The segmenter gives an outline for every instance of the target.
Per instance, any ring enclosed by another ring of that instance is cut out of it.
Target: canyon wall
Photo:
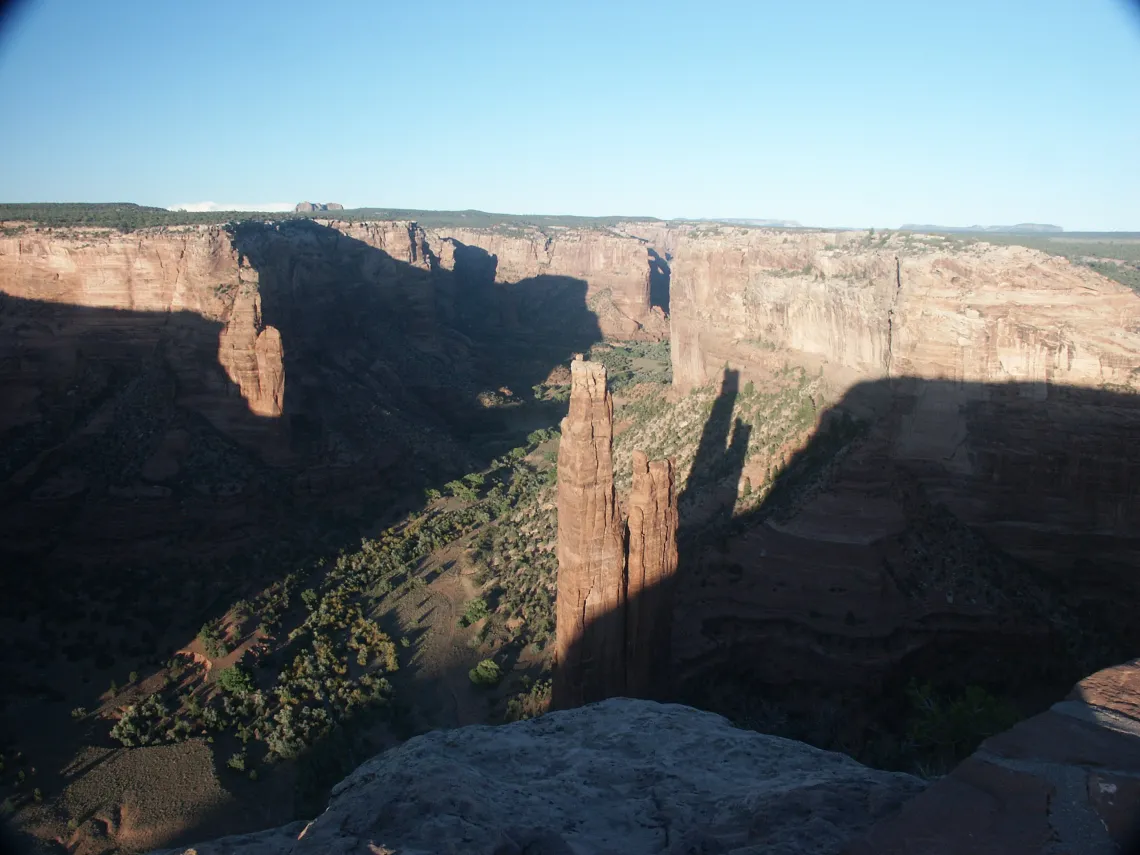
[[[648,293],[654,251],[671,266],[670,320],[675,383],[680,390],[717,380],[727,364],[758,384],[791,364],[824,374],[834,403],[865,420],[865,428],[785,503],[766,503],[746,529],[681,577],[690,599],[673,633],[688,674],[745,652],[778,683],[810,669],[863,680],[863,662],[881,662],[883,673],[936,638],[1007,626],[969,590],[971,563],[1009,577],[1015,565],[1098,601],[1133,601],[1132,570],[1140,559],[1137,451],[1128,439],[1140,426],[1134,395],[1140,378],[1140,297],[1093,272],[1032,250],[895,235],[776,231],[709,225],[624,224],[617,229],[425,229],[408,222],[297,223],[145,230],[130,235],[98,230],[38,230],[0,239],[0,418],[5,540],[21,550],[99,558],[193,552],[185,541],[233,550],[268,523],[266,507],[281,501],[353,506],[369,491],[423,486],[429,466],[475,466],[460,441],[488,419],[479,392],[506,386],[525,389],[602,335],[653,337],[666,323]],[[545,347],[568,327],[578,331],[532,365],[508,372],[504,366]],[[789,474],[811,470],[811,451],[828,443],[824,430]],[[864,652],[844,644],[819,645],[819,638],[863,638]],[[517,350],[493,363],[485,354],[514,342]],[[783,657],[752,655],[785,647]]]
[[[815,368],[822,367],[847,380],[910,376],[964,382],[1054,384],[1135,389],[1140,301],[1129,289],[1065,260],[1030,249],[979,244],[951,247],[939,239],[891,235],[868,239],[864,232],[781,232],[723,227],[680,227],[673,239],[671,311],[675,383],[683,389],[711,381],[725,362],[761,369],[789,357]]]
[[[661,309],[650,304],[650,259],[648,242],[642,238],[601,229],[581,229],[551,226],[543,230],[532,227],[501,226],[488,229],[450,228],[417,229],[416,243],[423,259],[446,270],[464,273],[477,266],[474,276],[488,278],[487,284],[527,283],[545,276],[572,279],[586,283],[586,301],[605,336],[620,339],[667,338],[668,324]],[[370,223],[331,223],[335,228],[370,245],[382,225]],[[504,306],[499,308],[509,326],[519,326],[519,307]],[[457,287],[478,287],[479,283],[461,276]],[[499,301],[510,301],[509,293],[499,290]]]
[[[106,507],[123,525],[93,524],[63,539],[74,545],[116,530],[114,549],[170,540],[156,534],[187,502],[220,505],[228,534],[207,539],[241,542],[265,503],[254,495],[268,483],[296,499],[342,497],[362,491],[413,489],[431,467],[474,466],[460,440],[472,432],[502,430],[478,398],[484,389],[527,388],[603,335],[660,337],[666,321],[648,302],[649,253],[642,239],[595,230],[425,230],[410,222],[340,223],[289,222],[147,229],[128,234],[102,229],[29,229],[0,239],[0,430],[5,431],[0,494],[22,511],[6,515],[34,553],[48,546],[34,534],[73,507]],[[124,515],[107,492],[107,478],[127,503],[142,502],[147,512]],[[115,467],[80,459],[93,450],[108,460],[107,443],[120,447]],[[232,447],[224,453],[204,450],[217,440]],[[147,534],[127,519],[151,519]],[[253,461],[209,464],[236,455]],[[417,473],[388,471],[396,463]],[[202,531],[201,518],[187,525]],[[263,464],[273,472],[253,474]]]
[[[886,678],[905,662],[908,672],[1002,676],[1000,663],[1027,662],[1046,670],[1069,654],[1051,648],[1061,636],[1098,658],[1084,663],[1085,672],[1109,663],[1115,642],[1140,643],[1121,608],[1140,597],[1135,569],[1140,563],[1140,453],[1129,439],[1140,427],[1140,295],[1083,267],[1025,248],[954,244],[935,238],[686,226],[672,237],[672,330],[674,382],[681,390],[715,381],[727,365],[758,384],[791,365],[825,377],[831,391],[814,436],[781,473],[780,488],[741,520],[720,550],[693,557],[674,638],[687,675],[695,677],[713,667],[749,672],[767,686],[802,683],[805,674],[851,687]],[[828,431],[840,412],[858,416],[864,428],[852,439]]]

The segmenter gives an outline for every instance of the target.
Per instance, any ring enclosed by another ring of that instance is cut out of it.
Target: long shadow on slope
[[[734,379],[727,371],[721,394],[714,405],[682,508],[683,541],[673,609],[673,698],[728,715],[746,726],[785,733],[883,765],[906,766],[924,746],[944,758],[956,759],[976,746],[992,708],[964,721],[952,701],[972,686],[982,687],[1016,715],[1030,715],[1062,697],[1077,679],[1140,651],[1140,628],[1133,618],[1140,601],[1140,447],[1140,396],[1051,385],[959,383],[908,378],[859,384],[822,416],[811,439],[782,470],[756,509],[733,517],[712,495],[714,512],[695,514],[695,491],[736,488],[741,458],[727,441]],[[915,731],[914,686],[937,701]]]
[[[219,304],[240,309],[253,334],[270,326],[280,331],[285,380],[281,418],[254,416],[237,384],[219,364],[225,327],[191,312],[155,313],[94,309],[0,296],[0,538],[5,592],[0,617],[9,629],[3,664],[9,694],[34,700],[10,727],[33,752],[41,770],[63,766],[69,708],[90,705],[110,681],[126,684],[128,670],[146,675],[234,602],[301,567],[356,547],[362,523],[398,517],[422,505],[423,490],[484,466],[539,427],[556,425],[565,406],[509,393],[542,382],[553,368],[601,338],[596,319],[585,305],[586,282],[565,277],[543,277],[469,292],[466,269],[493,264],[472,248],[455,274],[428,259],[411,264],[318,223],[242,224],[231,232],[234,246],[260,284],[218,283]],[[184,839],[239,829],[233,818],[217,817],[186,833]],[[246,370],[255,372],[260,351],[247,359]],[[55,779],[43,782],[49,794],[64,785]],[[82,685],[70,682],[78,671],[90,672]]]

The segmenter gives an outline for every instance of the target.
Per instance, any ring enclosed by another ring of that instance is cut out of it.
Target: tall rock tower
[[[678,528],[678,508],[673,462],[668,460],[650,462],[642,451],[633,453],[633,476],[629,515],[626,599],[626,652],[627,694],[632,697],[653,698],[663,693],[669,682],[673,595],[672,588],[678,564],[677,534]]]
[[[606,381],[605,366],[578,358],[571,365],[571,396],[568,416],[562,421],[558,463],[557,505],[558,509],[557,554],[559,564],[556,605],[557,639],[557,670],[552,701],[556,708],[569,708],[625,693],[624,621],[625,589],[625,533],[616,498],[612,463],[613,405]]]
[[[606,383],[605,366],[577,358],[571,365],[572,382],[569,415],[563,420],[558,462],[558,570],[556,662],[552,702],[560,710],[615,696],[652,697],[660,693],[668,677],[672,599],[671,582],[677,567],[677,504],[672,461],[649,462],[641,451],[634,456],[634,481],[628,530],[617,503],[612,464],[613,404]]]

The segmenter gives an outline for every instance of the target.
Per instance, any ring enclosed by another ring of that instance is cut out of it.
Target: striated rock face
[[[504,233],[500,230],[439,229],[426,231],[427,240],[444,268],[453,270],[464,249],[475,247],[493,258],[494,281],[511,283],[522,282],[539,277],[562,277],[586,283],[586,302],[594,313],[604,336],[621,339],[664,338],[668,335],[668,325],[661,311],[651,305],[650,290],[651,249],[644,240],[607,231],[590,229],[557,229],[548,233],[527,227]],[[517,322],[517,315],[508,309],[503,313]],[[502,299],[511,299],[512,295],[504,294]]]
[[[251,412],[259,416],[276,418],[282,415],[285,389],[284,356],[280,332],[274,327],[265,325],[261,318],[261,296],[255,292],[245,291],[236,297],[230,311],[229,318],[219,335],[219,362],[230,379],[237,385]]]
[[[1140,681],[1140,659],[1096,673],[1077,684],[1066,700],[982,744],[975,754],[904,807],[900,814],[882,822],[847,851],[851,855],[972,855],[981,851],[995,855],[1044,855],[1060,851],[1093,855],[1136,852],[1140,844],[1140,719],[1136,716]]]
[[[613,403],[607,386],[605,365],[577,359],[571,365],[572,384],[569,414],[562,422],[558,462],[558,575],[556,609],[557,642],[556,653],[557,668],[552,701],[557,708],[568,708],[625,693],[625,646],[623,613],[625,605],[625,527],[617,504],[612,465]]]
[[[563,420],[558,469],[558,580],[556,606],[557,650],[552,703],[557,708],[568,708],[614,696],[663,697],[670,683],[671,627],[674,579],[678,563],[677,543],[678,515],[673,461],[650,461],[640,450],[633,454],[633,477],[628,522],[617,506],[612,460],[613,408],[603,364],[583,361],[579,356],[571,365],[572,386],[569,416]]]
[[[670,683],[673,586],[678,564],[677,540],[678,511],[673,462],[669,460],[650,462],[642,451],[633,453],[633,472],[628,521],[627,601],[626,618],[627,670],[627,694],[634,697],[660,697],[666,694]]]
[[[713,379],[724,362],[760,370],[783,361],[773,351],[795,354],[804,365],[823,366],[838,377],[852,379],[907,376],[964,382],[1015,382],[1140,388],[1131,371],[1140,342],[1140,299],[1127,288],[1062,259],[1020,247],[979,244],[950,250],[937,242],[899,237],[869,240],[861,233],[792,233],[722,228],[714,235],[693,227],[682,227],[673,239],[672,294],[674,379],[679,387],[698,385]]]
[[[713,669],[771,686],[801,685],[804,676],[854,692],[904,673],[974,674],[1005,682],[1001,663],[1042,661],[1056,682],[1069,682],[1079,673],[1060,650],[1092,629],[1140,644],[1123,606],[1140,598],[1134,569],[1140,562],[1140,454],[1131,442],[1140,421],[1140,295],[1093,272],[1032,250],[979,244],[950,248],[936,238],[869,237],[859,233],[801,233],[680,227],[672,234],[672,349],[675,383],[682,389],[716,380],[727,364],[758,385],[790,363],[822,375],[838,408],[821,412],[818,423],[834,425],[840,412],[863,420],[859,434],[819,429],[787,470],[782,487],[738,525],[735,533],[688,570],[674,637],[682,680]],[[1085,671],[1104,663],[1103,652],[1081,663]]]
[[[682,706],[630,700],[613,700],[500,727],[471,727],[422,735],[365,763],[334,789],[328,809],[299,834],[295,826],[199,844],[179,851],[185,855],[277,855],[332,852],[397,853],[404,855],[502,855],[506,853],[614,853],[719,852],[726,853],[779,852],[788,855],[827,855],[837,853],[878,819],[890,816],[926,785],[912,776],[869,769],[841,754],[821,751],[796,742],[735,728],[721,717]]]

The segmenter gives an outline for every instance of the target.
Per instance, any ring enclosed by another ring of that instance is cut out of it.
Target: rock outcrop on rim
[[[870,769],[841,754],[822,751],[800,743],[736,728],[722,717],[683,706],[628,699],[615,699],[500,727],[475,726],[423,735],[366,762],[334,788],[328,810],[306,827],[291,826],[167,851],[191,855],[277,855],[336,852],[413,855],[500,855],[525,853],[616,855],[692,852],[748,853],[778,852],[790,855],[832,855],[926,786],[913,776]]]

